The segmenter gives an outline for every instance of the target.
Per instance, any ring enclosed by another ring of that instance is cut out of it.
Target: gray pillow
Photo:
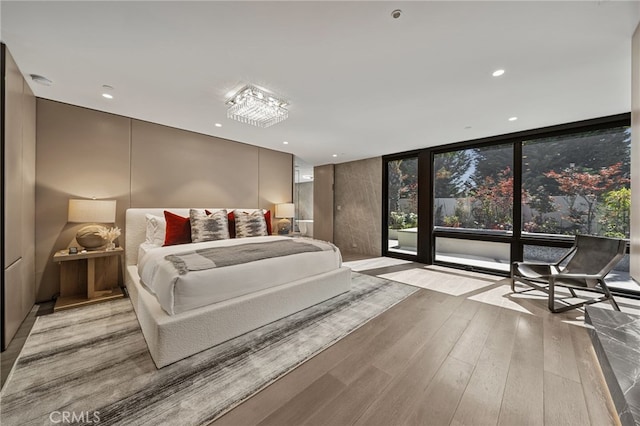
[[[205,211],[193,209],[190,209],[190,215],[191,236],[192,242],[199,242],[221,240],[230,238],[228,226],[227,210],[222,210],[216,211],[208,215]]]
[[[266,236],[268,235],[266,222],[264,216],[263,210],[257,210],[251,213],[244,212],[240,210],[234,210],[236,238],[262,236]]]

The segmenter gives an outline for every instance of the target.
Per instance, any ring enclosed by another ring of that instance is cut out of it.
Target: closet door
[[[35,133],[35,119],[36,113],[35,98],[6,47],[2,45],[2,178],[2,212],[3,216],[2,243],[2,351],[6,348],[35,302]]]

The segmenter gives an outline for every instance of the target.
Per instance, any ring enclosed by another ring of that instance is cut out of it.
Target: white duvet
[[[172,315],[258,291],[337,269],[341,266],[341,256],[338,249],[304,253],[256,261],[243,264],[190,272],[180,276],[170,261],[165,260],[165,256],[198,249],[274,241],[289,237],[271,236],[240,238],[162,247],[150,246],[141,247],[138,268],[138,272],[145,287],[156,296],[161,306],[168,314]],[[314,244],[327,247],[328,243],[314,240]]]

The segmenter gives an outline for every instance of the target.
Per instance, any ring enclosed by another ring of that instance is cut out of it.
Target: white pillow
[[[155,216],[150,214],[146,214],[146,238],[145,243],[161,246],[163,245],[165,240],[166,226],[166,221],[164,217]]]

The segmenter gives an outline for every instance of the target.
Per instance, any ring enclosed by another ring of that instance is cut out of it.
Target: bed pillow
[[[230,238],[228,223],[227,210],[219,210],[212,213],[208,211],[203,212],[195,209],[190,209],[191,242],[197,242],[212,241],[226,239]]]
[[[229,228],[230,238],[236,238],[235,223],[234,211],[228,212],[228,222]],[[267,235],[271,235],[272,233],[271,213],[270,210],[262,210],[264,215],[265,220],[267,229]]]
[[[271,235],[272,233],[271,213],[270,210],[263,210],[265,220],[267,229],[267,235]]]
[[[162,217],[149,214],[145,214],[146,222],[146,236],[145,243],[158,246],[162,246],[164,244],[165,238],[166,220]]]
[[[191,232],[190,219],[172,213],[165,210],[164,214],[166,222],[166,228],[164,246],[183,244],[190,243],[191,241]]]
[[[236,238],[235,227],[235,220],[234,211],[232,211],[228,213],[228,225],[230,236],[230,238]]]
[[[249,213],[239,210],[234,210],[235,230],[236,238],[240,238],[260,236],[268,236],[265,216],[262,210],[257,210],[251,213]]]

